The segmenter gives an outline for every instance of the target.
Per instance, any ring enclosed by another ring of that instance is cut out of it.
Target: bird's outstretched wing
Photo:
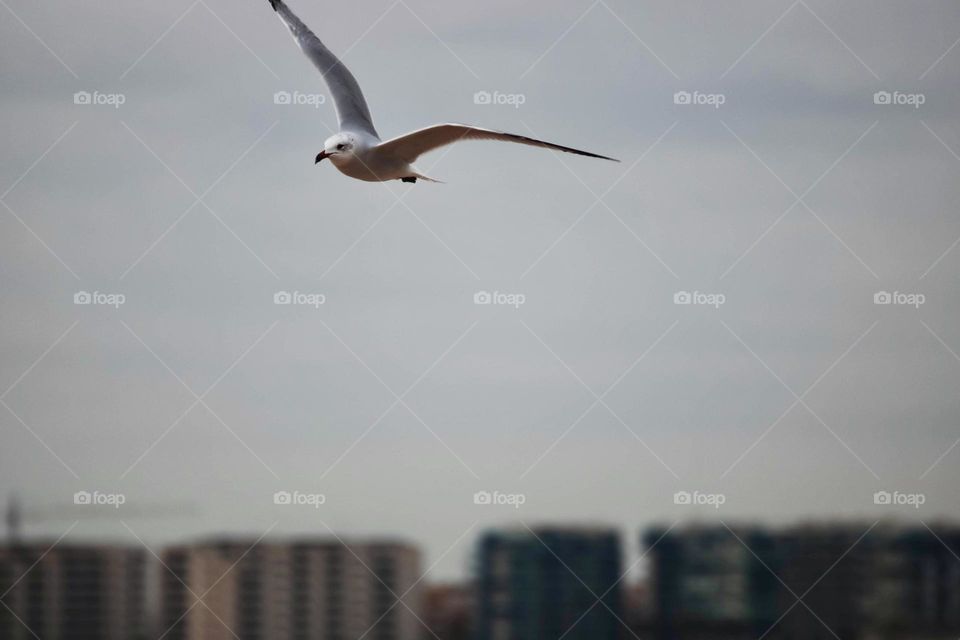
[[[269,0],[271,5],[292,33],[299,46],[320,71],[332,95],[339,120],[341,129],[367,132],[379,138],[374,126],[366,101],[355,78],[342,63],[298,17],[290,10],[282,0]]]
[[[427,127],[381,143],[377,148],[386,154],[391,155],[409,163],[413,162],[422,154],[461,140],[493,140],[511,142],[550,149],[596,158],[620,162],[613,158],[539,140],[524,136],[460,124],[448,124]]]

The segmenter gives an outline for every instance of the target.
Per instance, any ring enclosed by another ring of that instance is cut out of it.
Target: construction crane
[[[8,498],[5,514],[5,521],[7,532],[7,541],[10,546],[16,546],[22,544],[22,530],[24,523],[40,523],[79,519],[88,520],[92,519],[103,520],[147,518],[166,517],[182,517],[196,514],[196,510],[190,505],[168,505],[124,506],[122,510],[114,509],[93,509],[85,513],[81,519],[77,517],[77,511],[75,505],[56,505],[32,509],[24,509],[20,499],[15,493],[11,493]]]

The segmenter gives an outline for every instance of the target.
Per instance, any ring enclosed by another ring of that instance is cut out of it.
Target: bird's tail
[[[411,164],[408,166],[408,170],[411,172],[412,176],[418,179],[434,183],[445,184],[445,182],[425,175],[421,173],[419,169]]]

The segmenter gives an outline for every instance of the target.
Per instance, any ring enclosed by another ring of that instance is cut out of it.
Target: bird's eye
[[[336,145],[336,149],[341,151],[345,149],[345,144],[341,144],[343,143]]]

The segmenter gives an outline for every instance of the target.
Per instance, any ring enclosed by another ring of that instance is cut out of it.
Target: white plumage
[[[461,140],[493,140],[517,143],[619,162],[612,158],[523,136],[468,125],[447,123],[428,127],[385,141],[381,141],[358,83],[348,69],[288,7],[282,0],[269,0],[271,5],[290,30],[302,50],[320,71],[331,93],[338,116],[341,131],[324,142],[324,150],[316,156],[316,163],[328,158],[341,172],[350,177],[367,181],[383,181],[399,179],[408,182],[415,182],[419,179],[436,181],[421,174],[412,164],[423,154]]]

